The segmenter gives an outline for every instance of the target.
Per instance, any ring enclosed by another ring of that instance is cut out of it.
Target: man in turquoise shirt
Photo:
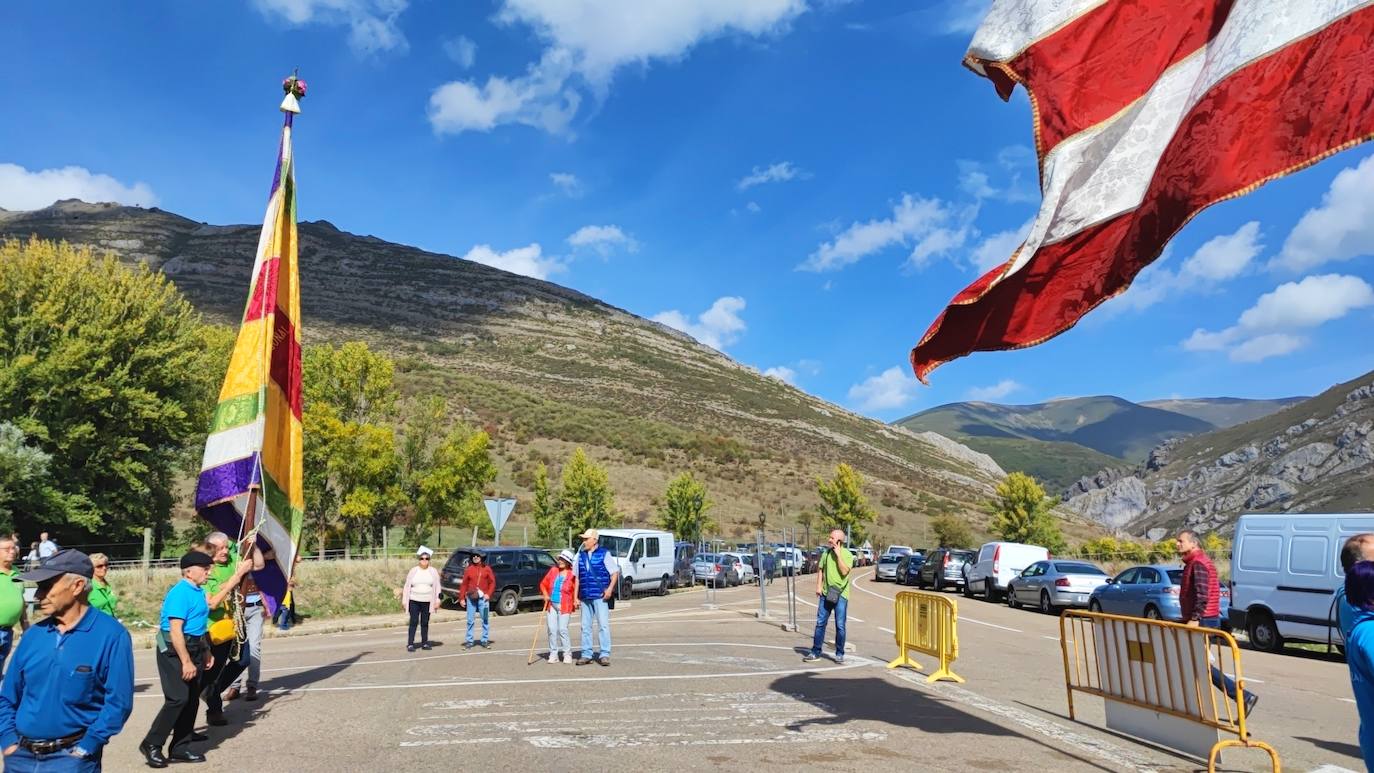
[[[1341,560],[1346,579],[1344,587],[1337,590],[1336,599],[1338,622],[1345,645],[1347,663],[1360,724],[1358,737],[1367,770],[1374,771],[1374,625],[1367,624],[1374,620],[1374,598],[1370,598],[1374,579],[1374,564],[1369,563],[1374,557],[1374,534],[1360,534],[1352,537],[1343,545]]]
[[[23,582],[19,580],[19,570],[13,566],[18,554],[18,546],[11,536],[0,537],[0,673],[3,673],[5,662],[11,651],[14,638],[14,625],[20,625],[22,630],[28,628]]]
[[[165,701],[139,748],[149,767],[165,768],[169,760],[181,762],[203,762],[205,757],[191,749],[202,678],[213,662],[207,637],[209,608],[203,588],[212,562],[208,555],[192,550],[181,558],[182,579],[168,591],[163,604],[155,658]],[[164,757],[162,746],[171,735],[169,754]]]
[[[831,614],[835,616],[835,663],[844,663],[847,608],[850,592],[850,574],[854,562],[853,555],[844,547],[845,533],[837,529],[830,532],[826,551],[821,557],[817,574],[817,604],[818,610],[812,648],[802,659],[807,663],[820,658],[826,630]]]

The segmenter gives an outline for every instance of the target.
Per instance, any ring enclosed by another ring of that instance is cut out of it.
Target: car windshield
[[[693,563],[713,563],[717,560],[715,554],[697,554],[693,560]]]
[[[901,560],[901,556],[895,555],[886,555],[881,558],[880,561],[881,564],[893,564],[897,563]]]
[[[1056,562],[1054,565],[1057,571],[1062,574],[1074,574],[1105,575],[1105,572],[1093,565],[1084,563]]]
[[[599,544],[614,555],[618,557],[624,557],[628,556],[632,545],[632,540],[628,537],[605,535],[599,538]]]
[[[953,551],[949,554],[953,562],[965,562],[974,560],[976,554],[972,551]]]
[[[1181,569],[1166,570],[1171,584],[1177,585],[1181,585],[1181,583],[1183,572]]]

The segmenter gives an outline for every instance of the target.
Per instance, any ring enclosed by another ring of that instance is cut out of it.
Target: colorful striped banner
[[[295,188],[291,134],[296,105],[291,99],[282,105],[285,116],[278,160],[252,273],[252,283],[241,325],[210,428],[197,487],[195,506],[200,515],[231,537],[245,537],[256,527],[258,547],[275,552],[265,569],[253,574],[272,611],[285,595],[303,525],[303,457],[300,317]]]

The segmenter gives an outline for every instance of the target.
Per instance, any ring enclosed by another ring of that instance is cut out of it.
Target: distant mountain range
[[[1173,399],[1134,403],[1112,395],[1060,399],[1033,405],[1016,406],[979,402],[965,402],[943,405],[893,422],[912,431],[934,431],[991,456],[1006,470],[1022,470],[1036,476],[1050,491],[1059,492],[1080,478],[1105,469],[1128,467],[1143,461],[1152,449],[1170,439],[1194,436],[1269,415],[1306,399],[1301,397],[1267,400],[1228,398]]]

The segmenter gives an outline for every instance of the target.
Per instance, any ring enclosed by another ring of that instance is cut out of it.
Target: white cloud
[[[1018,247],[1024,242],[1034,221],[1033,217],[1019,228],[995,233],[982,240],[973,250],[970,257],[974,267],[980,276],[990,270],[1007,262]]]
[[[1252,221],[1243,225],[1234,233],[1215,237],[1205,243],[1183,263],[1179,277],[1185,280],[1194,278],[1212,282],[1228,280],[1238,276],[1263,249],[1260,239],[1259,222]]]
[[[916,397],[919,383],[908,369],[894,366],[880,374],[853,385],[848,389],[848,398],[860,411],[882,411],[904,407]]]
[[[254,0],[254,4],[262,14],[270,18],[279,18],[296,27],[314,23],[349,27],[349,45],[356,53],[367,54],[389,51],[405,52],[408,48],[408,42],[397,24],[398,18],[408,8],[409,0]]]
[[[713,348],[721,351],[738,340],[747,327],[745,323],[739,315],[747,306],[744,298],[733,296],[725,296],[716,300],[711,307],[699,315],[695,321],[678,310],[668,310],[655,315],[651,319],[680,331]]]
[[[812,359],[800,359],[795,364],[796,369],[805,374],[814,376],[819,375],[822,369],[822,362]]]
[[[1266,358],[1292,352],[1307,342],[1296,333],[1342,317],[1354,310],[1374,305],[1374,289],[1360,277],[1332,274],[1306,277],[1299,282],[1288,282],[1261,296],[1253,306],[1241,314],[1237,324],[1217,332],[1198,329],[1180,345],[1187,351],[1229,351],[1230,360],[1241,362],[1257,362]]]
[[[823,244],[805,261],[797,266],[798,270],[820,272],[837,270],[856,262],[866,256],[897,244],[914,246],[909,260],[919,265],[931,257],[961,245],[967,234],[966,228],[955,228],[956,212],[939,199],[926,199],[905,194],[894,207],[890,217],[853,223],[831,241]]]
[[[446,40],[443,45],[443,49],[446,55],[463,69],[469,69],[474,65],[477,47],[475,42],[465,36],[459,36],[452,39]]]
[[[552,275],[566,270],[566,264],[555,256],[543,256],[541,247],[537,242],[523,247],[499,253],[486,244],[474,246],[463,258],[521,275],[543,280]]]
[[[0,208],[20,211],[41,209],[63,199],[78,199],[91,203],[110,202],[145,207],[157,204],[157,198],[147,184],[140,182],[126,185],[105,174],[93,173],[82,167],[74,166],[34,171],[9,163],[0,163]]]
[[[742,191],[755,186],[768,183],[810,179],[812,175],[796,166],[789,161],[783,161],[769,166],[765,168],[756,166],[752,169],[751,173],[740,180],[737,184],[738,190]]]
[[[992,0],[951,0],[947,5],[946,13],[942,21],[942,30],[948,34],[966,34],[974,32],[978,28],[991,5]]]
[[[502,24],[529,26],[547,45],[538,63],[531,64],[524,75],[513,78],[493,76],[482,86],[472,81],[455,81],[441,85],[431,96],[429,118],[435,132],[487,131],[499,125],[515,123],[534,126],[556,135],[565,131],[577,112],[585,89],[604,99],[616,72],[624,66],[681,58],[702,41],[736,34],[758,37],[779,33],[806,8],[805,0],[692,0],[504,0],[495,18]]]
[[[604,257],[608,256],[617,248],[622,247],[630,252],[635,252],[638,248],[638,243],[634,238],[624,233],[617,225],[587,225],[579,229],[567,238],[567,242],[575,248],[589,248],[595,250]]]
[[[984,387],[977,387],[969,389],[967,395],[970,400],[981,401],[996,401],[1004,398],[1011,394],[1024,388],[1020,383],[1011,379],[1004,379],[993,385]]]
[[[965,160],[956,161],[959,171],[959,185],[962,190],[977,199],[990,198],[997,195],[999,191],[991,186],[990,177],[977,163]]]
[[[793,386],[796,386],[796,382],[797,372],[790,367],[782,366],[774,366],[763,371],[763,375],[776,379]]]
[[[562,172],[556,172],[549,175],[550,181],[566,195],[571,198],[579,198],[583,195],[584,189],[582,184],[575,174]]]
[[[1028,176],[1034,179],[1036,174],[1036,161],[1034,152],[1025,146],[1015,145],[1004,147],[998,152],[995,165],[964,159],[956,160],[959,188],[978,201],[995,199],[1010,203],[1033,203],[1039,201],[1039,193],[1034,187],[1023,182],[1023,178]]]
[[[750,201],[746,204],[746,208],[750,213],[757,214],[761,212],[761,207],[756,201]]]
[[[1310,269],[1328,262],[1348,260],[1357,257],[1374,254],[1374,155],[1354,167],[1341,171],[1333,181],[1320,206],[1306,212],[1288,236],[1278,257],[1273,260],[1270,266],[1296,272]]]

